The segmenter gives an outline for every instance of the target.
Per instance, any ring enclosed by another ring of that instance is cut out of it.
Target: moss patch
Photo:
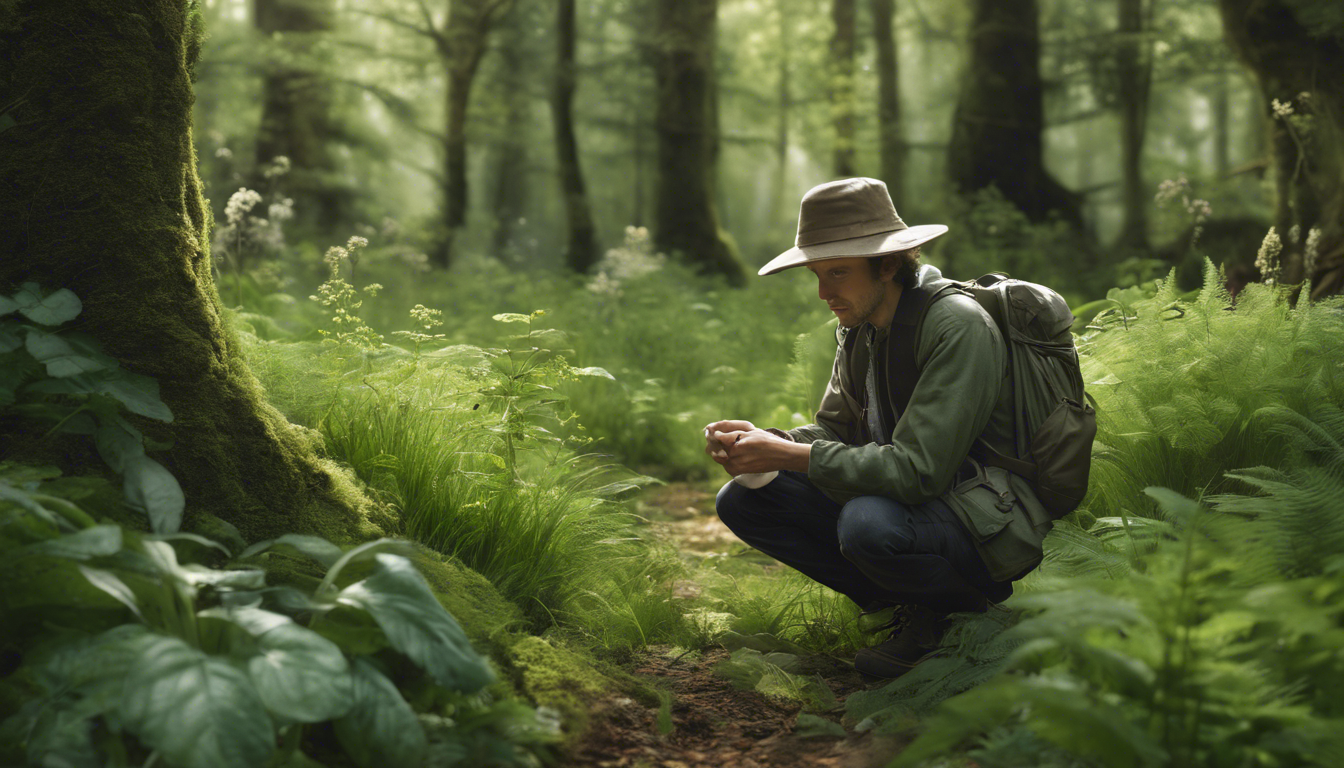
[[[591,702],[604,692],[615,687],[614,682],[594,669],[591,663],[582,656],[539,637],[529,636],[515,641],[508,650],[510,671],[518,690],[539,706],[551,707],[559,712],[565,741],[571,746],[578,742],[588,728],[588,713]]]

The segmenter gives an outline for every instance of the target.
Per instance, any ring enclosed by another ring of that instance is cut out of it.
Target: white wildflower
[[[1294,114],[1294,110],[1290,101],[1281,101],[1278,99],[1273,99],[1271,103],[1272,112],[1276,118],[1286,118]]]
[[[1320,242],[1322,235],[1322,229],[1314,227],[1309,230],[1305,245],[1304,256],[1304,265],[1303,276],[1304,280],[1310,280],[1315,269],[1319,253]]]
[[[1275,227],[1271,227],[1263,240],[1254,265],[1260,272],[1264,283],[1268,285],[1277,284],[1280,271],[1279,256],[1283,246]]]
[[[258,192],[245,188],[241,188],[230,197],[225,210],[227,223],[235,225],[241,222],[246,215],[258,204],[263,200]]]

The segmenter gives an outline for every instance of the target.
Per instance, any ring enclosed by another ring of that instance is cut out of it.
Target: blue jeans
[[[884,497],[862,496],[841,505],[828,498],[801,473],[783,470],[773,482],[753,491],[730,481],[718,493],[716,504],[719,517],[741,540],[867,608],[889,602],[922,605],[942,613],[982,609],[986,598],[997,603],[1012,593],[1011,582],[993,582],[969,534],[950,508],[940,500],[912,506]]]

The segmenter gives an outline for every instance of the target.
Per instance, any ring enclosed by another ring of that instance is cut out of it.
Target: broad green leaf
[[[0,324],[0,354],[12,352],[25,345],[24,338],[19,332],[19,328],[13,325],[7,323],[5,324]],[[0,301],[5,300],[1,296]]]
[[[18,310],[20,306],[18,302],[11,298],[6,296],[0,295],[0,317],[3,317],[12,313]]]
[[[179,530],[185,503],[183,491],[177,481],[169,471],[153,459],[142,455],[131,457],[127,460],[123,474],[126,501],[132,508],[148,514],[152,529],[157,533],[174,533]]]
[[[19,305],[19,311],[29,319],[42,325],[55,326],[68,321],[79,315],[82,310],[82,304],[76,295],[67,289],[60,289],[48,295],[44,295],[38,284],[29,282],[22,285],[21,289],[13,298]]]
[[[25,348],[37,360],[45,365],[48,375],[58,378],[118,369],[117,361],[102,353],[95,341],[90,338],[74,334],[60,335],[45,332],[34,328],[29,330],[25,342]]]
[[[123,419],[115,417],[100,424],[95,435],[95,443],[99,454],[106,464],[119,474],[125,474],[129,460],[145,455],[143,435]]]
[[[149,746],[159,751],[170,764],[194,768],[254,768],[265,764],[275,747],[273,727],[262,701],[246,673],[221,658],[210,657],[175,637],[159,637],[142,652],[126,680],[121,713],[127,727]]]
[[[259,590],[265,587],[265,572],[261,570],[217,570],[194,564],[181,565],[181,574],[186,581],[194,586],[209,585],[219,588],[225,588],[233,590]]]
[[[400,768],[404,766],[418,766],[428,743],[423,728],[414,712],[391,682],[369,662],[357,657],[351,665],[355,703],[350,712],[333,723],[337,737],[347,753],[360,768]]]
[[[0,502],[10,502],[51,523],[56,526],[61,524],[62,518],[49,510],[33,498],[31,494],[21,489],[13,487],[7,483],[0,482]]]
[[[527,315],[515,313],[500,313],[492,316],[493,320],[506,323],[526,322],[530,322],[531,318]]]
[[[577,375],[605,378],[616,382],[615,377],[602,367],[585,367],[572,369],[572,372]]]
[[[255,608],[231,610],[231,618],[257,638],[259,653],[248,661],[248,671],[259,694],[270,711],[289,721],[311,723],[326,721],[344,715],[354,703],[353,685],[348,664],[339,647],[329,640],[281,615]]]
[[[140,655],[158,637],[142,625],[130,624],[119,626],[93,637],[65,645],[52,655],[43,666],[43,673],[78,691],[85,709],[91,715],[115,711],[120,705],[125,678]]]
[[[133,413],[170,424],[174,420],[171,411],[160,399],[158,383],[154,379],[119,369],[115,377],[110,377],[101,384],[98,391],[115,398],[120,401]]]
[[[76,697],[65,691],[56,694],[26,701],[18,712],[0,724],[0,743],[14,746],[23,745],[28,765],[55,766],[62,768],[102,768],[105,764],[98,754],[92,738],[92,725]]]
[[[145,539],[165,542],[186,541],[219,551],[230,558],[232,554],[226,546],[212,539],[197,534],[180,532],[168,534],[146,534]]]
[[[425,669],[441,686],[454,690],[472,693],[493,681],[493,673],[473,648],[455,619],[439,603],[420,574],[407,558],[379,553],[376,557],[379,567],[373,576],[349,586],[338,595],[338,603],[366,609],[386,634],[391,645]]]
[[[101,525],[25,547],[23,551],[77,560],[87,560],[97,557],[111,556],[122,548],[122,529],[115,525]]]
[[[130,609],[141,621],[145,620],[133,591],[119,578],[110,572],[81,565],[78,569],[93,586],[106,593]]]
[[[241,554],[239,558],[245,558],[253,556],[278,545],[287,545],[329,568],[333,567],[345,553],[339,547],[320,537],[300,534],[286,534],[276,539],[260,542],[249,547]]]

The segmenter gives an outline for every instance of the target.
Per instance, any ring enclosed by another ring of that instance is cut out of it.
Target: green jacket
[[[1041,542],[1053,523],[1027,481],[998,467],[982,467],[967,456],[978,436],[1004,455],[1015,456],[1013,395],[1005,344],[995,323],[973,298],[955,293],[930,305],[916,347],[916,361],[921,373],[905,412],[899,414],[888,446],[870,440],[862,415],[869,354],[866,334],[872,334],[871,348],[879,366],[902,364],[887,360],[887,329],[867,325],[841,331],[831,380],[815,417],[815,423],[782,433],[796,441],[811,444],[808,478],[829,497],[841,504],[860,495],[877,495],[916,505],[939,497],[950,506],[970,532],[994,579],[1004,581],[1020,577],[1041,562]],[[921,287],[934,289],[948,282],[935,267],[923,264],[915,278]],[[886,424],[897,414],[898,405],[888,401]],[[902,316],[899,309],[893,323],[916,321]],[[891,394],[880,374],[877,387]]]

